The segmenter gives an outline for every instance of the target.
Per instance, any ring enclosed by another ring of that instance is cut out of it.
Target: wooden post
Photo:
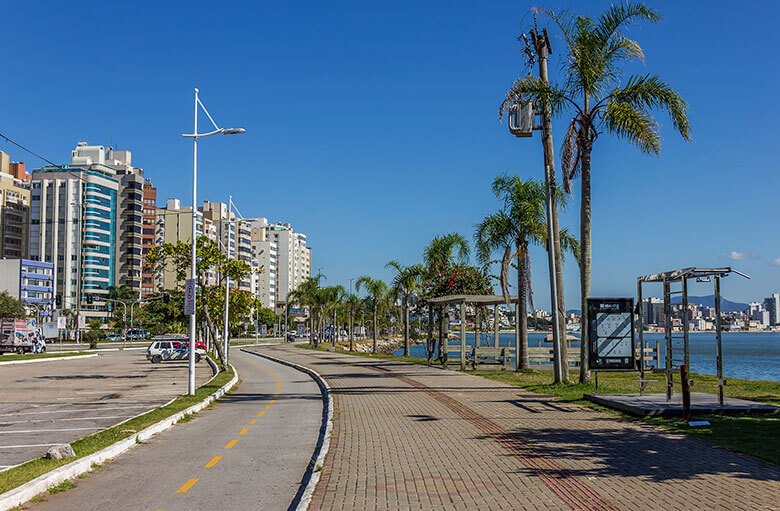
[[[639,347],[639,362],[640,380],[645,380],[645,357],[644,346],[643,331],[642,290],[642,282],[638,278],[637,283],[638,306],[639,312],[637,316],[638,339]],[[643,387],[644,382],[640,383]]]
[[[682,391],[683,414],[683,418],[686,422],[690,419],[690,397],[689,376],[687,363],[680,366],[680,372]]]
[[[461,323],[460,328],[461,342],[460,365],[462,371],[465,370],[465,364],[466,342],[466,303],[464,300],[460,305],[460,319]]]
[[[666,398],[667,402],[671,401],[673,390],[673,380],[671,371],[672,361],[672,332],[671,309],[671,297],[670,282],[665,279],[663,283],[664,303],[664,316],[666,355],[665,367],[666,385]]]
[[[499,347],[499,304],[495,304],[494,307],[494,347],[497,348]]]
[[[722,338],[721,315],[720,292],[720,275],[715,276],[714,291],[714,295],[716,314],[716,338],[717,360],[717,376],[718,398],[719,405],[722,406],[724,401],[723,386],[724,383],[722,369]]]
[[[684,365],[690,367],[689,362],[689,334],[688,311],[688,294],[687,277],[682,277],[682,303],[683,313],[682,317],[683,321],[683,329]]]

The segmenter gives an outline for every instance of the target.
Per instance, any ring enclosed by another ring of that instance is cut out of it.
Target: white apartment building
[[[253,288],[256,294],[263,302],[264,306],[273,307],[275,303],[287,301],[287,294],[311,276],[311,249],[306,246],[306,235],[294,231],[289,223],[282,223],[270,224],[266,218],[246,219],[250,227],[253,263],[253,267],[264,270],[257,277],[257,281]]]

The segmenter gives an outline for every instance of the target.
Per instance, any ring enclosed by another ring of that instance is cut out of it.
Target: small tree
[[[24,303],[19,299],[13,297],[6,291],[2,291],[0,294],[0,318],[22,318],[26,317],[26,311]]]

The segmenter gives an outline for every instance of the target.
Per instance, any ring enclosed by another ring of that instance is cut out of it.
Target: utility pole
[[[229,348],[229,293],[230,279],[226,272],[225,279],[225,294],[224,317],[224,332],[223,336],[224,340],[224,353],[226,366],[229,362],[229,356],[228,352]],[[231,229],[233,225],[230,219],[230,215],[232,214],[232,195],[229,195],[228,215],[227,220],[228,224],[227,237],[225,245],[227,258],[230,259],[230,241]],[[237,244],[238,238],[234,233],[235,244]]]
[[[542,107],[542,140],[545,168],[545,180],[548,220],[548,262],[550,270],[551,298],[553,321],[553,347],[555,366],[555,382],[568,381],[568,359],[565,320],[565,311],[562,278],[562,263],[555,174],[553,137],[552,132],[551,110],[549,102],[543,102]],[[548,60],[548,55],[552,53],[550,41],[546,29],[540,31],[536,28],[531,31],[531,36],[538,59],[539,71],[539,78],[545,84],[549,83],[547,66]]]

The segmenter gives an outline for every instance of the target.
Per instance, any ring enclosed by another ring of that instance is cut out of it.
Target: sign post
[[[195,315],[196,302],[195,298],[195,294],[196,284],[195,279],[185,279],[184,306],[184,315]]]
[[[635,354],[633,312],[633,298],[587,298],[588,336],[588,357],[589,367],[595,371],[635,371]]]

